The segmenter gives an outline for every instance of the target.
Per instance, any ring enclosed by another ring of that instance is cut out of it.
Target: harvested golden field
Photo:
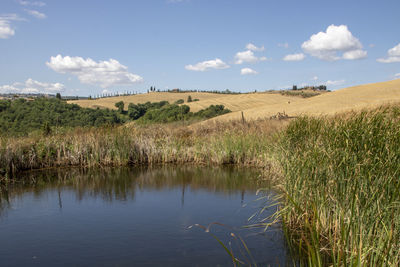
[[[223,105],[233,111],[239,111],[261,106],[278,104],[279,105],[290,102],[290,103],[300,101],[303,99],[298,96],[290,96],[282,95],[278,92],[251,93],[245,94],[222,94],[198,92],[179,93],[157,92],[153,92],[151,93],[134,95],[130,96],[123,96],[111,97],[93,100],[76,100],[68,101],[68,103],[74,103],[84,107],[97,108],[95,107],[104,108],[116,109],[115,104],[120,101],[124,101],[126,110],[129,103],[134,103],[157,102],[165,100],[171,103],[175,102],[176,100],[183,99],[186,105],[190,106],[191,111],[195,112],[201,109],[207,108],[211,105]],[[189,95],[194,99],[199,99],[199,101],[188,103],[186,101]]]
[[[69,101],[69,103],[75,103],[85,107],[115,108],[115,103],[119,101],[125,101],[125,108],[130,103],[158,102],[164,100],[168,101],[172,103],[179,99],[185,100],[185,102],[194,112],[212,105],[222,104],[233,112],[211,120],[230,120],[241,119],[242,110],[246,119],[252,119],[267,118],[278,113],[285,113],[291,116],[298,116],[303,114],[312,115],[331,115],[352,110],[360,110],[366,108],[372,108],[384,104],[396,102],[400,102],[400,79],[397,80],[361,85],[350,87],[308,98],[303,98],[298,96],[282,95],[278,92],[272,92],[241,94],[231,94],[199,93],[179,93],[157,92],[137,95],[113,97],[93,100],[83,100]],[[200,99],[196,102],[186,103],[187,98],[189,95],[194,99]]]
[[[126,110],[129,103],[140,103],[151,102],[168,101],[172,103],[180,99],[184,99],[185,103],[189,95],[194,99],[198,99],[201,101],[210,99],[214,99],[225,96],[221,94],[207,93],[199,93],[195,92],[185,93],[154,92],[149,93],[133,95],[129,96],[122,96],[110,97],[92,100],[76,100],[68,101],[68,103],[74,103],[84,107],[97,108],[95,107],[105,108],[116,109],[115,104],[120,101],[124,101]]]
[[[280,112],[284,112],[290,116],[309,115],[317,116],[320,115],[332,115],[345,112],[352,110],[356,111],[368,108],[373,108],[384,104],[400,102],[400,79],[390,81],[368,84],[350,87],[338,90],[330,93],[324,94],[309,98],[297,98],[295,102],[292,97],[292,101],[272,104],[268,104],[242,110],[246,119],[256,119],[270,117]],[[233,120],[241,118],[241,112],[237,111],[212,119],[213,120]]]

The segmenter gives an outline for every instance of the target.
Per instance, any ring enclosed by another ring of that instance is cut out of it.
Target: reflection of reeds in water
[[[81,200],[87,197],[100,197],[106,201],[134,199],[137,190],[152,190],[177,189],[182,191],[182,201],[184,201],[184,196],[185,190],[189,190],[193,191],[202,190],[224,194],[233,194],[250,192],[254,193],[259,186],[268,186],[258,179],[260,172],[253,169],[228,167],[222,168],[211,168],[190,166],[186,167],[168,166],[163,167],[155,167],[123,168],[83,169],[53,170],[29,172],[21,174],[18,183],[8,187],[8,190],[1,190],[1,196],[0,209],[13,198],[26,192],[32,192],[39,197],[42,192],[49,190],[56,190],[71,189],[76,193],[77,199]]]

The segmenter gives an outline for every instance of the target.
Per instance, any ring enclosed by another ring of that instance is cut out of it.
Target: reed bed
[[[0,167],[3,174],[3,179],[13,177],[18,171],[45,168],[71,166],[91,167],[106,166],[122,166],[146,164],[146,165],[172,163],[181,164],[187,163],[204,164],[231,164],[250,165],[270,168],[271,160],[269,151],[277,130],[282,123],[270,120],[245,123],[234,122],[218,123],[205,127],[201,126],[190,127],[177,125],[157,125],[140,127],[134,125],[115,128],[105,128],[77,129],[49,136],[38,136],[22,138],[1,138],[0,157]]]
[[[387,106],[371,111],[366,111],[328,118],[315,118],[305,117],[296,119],[285,130],[281,139],[280,161],[285,177],[282,187],[286,197],[280,213],[289,240],[308,266],[398,266],[400,259],[400,114],[400,106]]]

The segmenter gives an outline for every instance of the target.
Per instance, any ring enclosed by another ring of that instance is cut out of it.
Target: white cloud
[[[7,39],[15,34],[15,33],[14,29],[10,26],[10,22],[6,20],[2,20],[0,16],[0,38],[3,39]]]
[[[398,73],[393,76],[397,77],[400,77],[400,73]]]
[[[6,85],[0,86],[0,92],[3,93],[36,93],[55,94],[55,93],[64,91],[65,87],[63,84],[59,83],[52,83],[40,82],[29,78],[23,83],[16,82],[11,85]]]
[[[400,56],[400,42],[398,45],[388,50],[388,55],[391,56]]]
[[[25,19],[21,18],[16,14],[3,14],[5,15],[0,15],[0,39],[7,39],[15,35],[15,31],[11,24],[12,21],[21,21]]]
[[[245,51],[236,53],[235,58],[235,64],[252,63],[253,63],[260,61],[264,61],[268,59],[265,57],[264,56],[259,58],[255,56],[253,51],[249,50]]]
[[[39,19],[45,19],[47,16],[45,14],[38,11],[34,10],[25,9],[26,12],[31,15]]]
[[[330,86],[341,85],[345,83],[345,80],[329,80],[324,83],[326,86]]]
[[[336,25],[330,25],[325,32],[320,32],[311,36],[309,40],[304,42],[302,45],[302,49],[307,53],[313,56],[323,60],[336,60],[341,59],[340,53],[344,53],[343,56],[344,59],[359,59],[367,57],[367,52],[362,49],[363,47],[360,41],[355,37],[351,33],[346,25],[334,26]]]
[[[400,62],[400,42],[399,44],[392,48],[388,50],[387,55],[388,53],[388,57],[386,58],[378,58],[377,61],[383,63],[389,63]]]
[[[118,60],[111,59],[107,61],[101,61],[97,62],[89,58],[85,59],[81,57],[73,57],[58,55],[55,57],[51,57],[50,62],[46,62],[46,65],[55,71],[61,73],[67,73],[76,75],[81,82],[85,84],[89,84],[98,85],[104,88],[117,85],[131,85],[143,81],[143,78],[138,75],[128,72],[128,68],[117,61]]]
[[[289,45],[286,41],[285,43],[280,43],[279,42],[278,47],[282,47],[286,49],[290,46]]]
[[[383,63],[395,63],[400,62],[400,57],[390,57],[386,58],[381,58],[377,59],[378,62]]]
[[[311,80],[315,81],[319,79],[318,76],[314,76]]]
[[[303,53],[299,53],[297,54],[291,54],[287,55],[282,59],[285,61],[300,61],[304,60],[305,56]]]
[[[30,1],[18,0],[17,2],[22,5],[25,6],[36,6],[41,7],[46,5],[46,3],[39,1]]]
[[[241,75],[247,75],[254,74],[252,75],[258,74],[258,72],[250,68],[242,68],[241,71]]]
[[[264,46],[258,47],[251,43],[250,43],[246,45],[246,49],[253,51],[264,51],[265,49],[265,47]]]
[[[194,65],[187,65],[186,64],[185,69],[195,71],[202,71],[200,72],[206,71],[210,69],[225,69],[231,67],[228,65],[220,59],[219,58],[215,58],[217,59],[206,61],[200,62]]]
[[[352,60],[360,59],[368,57],[367,56],[367,51],[360,49],[356,50],[354,50],[348,51],[344,53],[343,54],[343,59]]]

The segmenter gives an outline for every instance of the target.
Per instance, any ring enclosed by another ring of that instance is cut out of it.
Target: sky
[[[294,85],[300,86],[325,84],[330,91],[353,85],[390,80],[400,78],[400,0],[353,1],[243,0],[63,0],[0,0],[0,93],[60,93],[64,95],[94,96],[106,93],[146,92],[152,85],[161,90],[178,88],[190,90],[226,90],[246,92],[285,89]]]

